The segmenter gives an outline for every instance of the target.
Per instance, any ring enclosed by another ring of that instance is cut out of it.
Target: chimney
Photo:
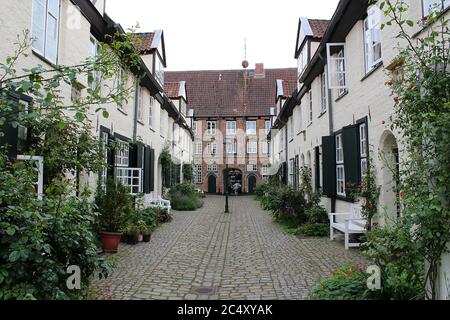
[[[263,63],[256,63],[255,68],[255,78],[265,78],[265,74],[264,65]]]

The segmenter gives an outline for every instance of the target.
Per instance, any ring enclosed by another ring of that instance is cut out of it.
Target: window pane
[[[45,0],[33,0],[32,26],[32,34],[33,42],[32,47],[37,51],[42,54],[44,54],[45,32],[45,25],[46,9]]]
[[[59,15],[59,0],[48,0],[48,12],[52,15],[57,18]]]

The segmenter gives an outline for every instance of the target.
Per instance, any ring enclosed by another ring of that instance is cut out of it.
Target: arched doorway
[[[253,195],[255,192],[257,179],[256,178],[254,175],[250,175],[249,177],[248,175],[248,194],[249,194]]]
[[[224,190],[228,189],[228,193],[230,194],[234,194],[235,193],[233,188],[235,185],[240,188],[238,188],[238,193],[241,193],[243,184],[242,177],[242,171],[238,169],[235,169],[231,168],[233,169],[224,170],[223,175],[224,173]],[[228,186],[227,183],[227,176],[228,178]]]
[[[208,178],[208,193],[211,194],[216,194],[217,192],[216,188],[216,184],[217,180],[215,175],[210,175]]]
[[[400,214],[399,199],[399,154],[397,140],[391,131],[385,131],[382,135],[380,141],[380,149],[379,147],[381,162],[381,181],[377,182],[382,186],[380,196],[380,205],[385,208],[387,215],[385,223],[393,222]]]

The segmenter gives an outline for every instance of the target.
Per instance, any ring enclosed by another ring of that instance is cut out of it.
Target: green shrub
[[[0,176],[0,300],[27,299],[77,299],[81,298],[82,291],[68,289],[66,283],[68,276],[66,272],[69,265],[78,265],[81,270],[81,285],[83,290],[87,290],[92,273],[99,271],[102,276],[106,276],[112,265],[98,257],[94,225],[96,214],[89,200],[89,194],[83,193],[78,197],[70,195],[71,191],[64,185],[53,185],[47,191],[43,201],[38,200],[34,187],[35,171],[23,163],[19,163],[12,166],[5,166],[4,159],[0,159],[2,170]]]
[[[121,232],[129,220],[133,218],[134,210],[133,200],[128,191],[122,184],[116,182],[112,179],[107,179],[106,188],[103,188],[99,182],[95,199],[95,203],[99,212],[98,221],[100,231],[113,232]]]
[[[318,223],[314,223],[312,224],[308,224],[301,226],[297,228],[296,234],[299,235],[310,237],[325,237],[329,235],[329,224]]]
[[[324,280],[314,289],[310,295],[310,298],[314,300],[361,300],[369,298],[370,294],[367,288],[367,282],[368,274],[361,268],[346,265],[341,267],[330,277]]]
[[[425,281],[424,269],[425,270],[424,262],[419,253],[420,249],[412,234],[409,229],[402,225],[400,220],[396,224],[388,227],[377,227],[367,234],[367,241],[362,245],[362,249],[369,259],[370,263],[376,265],[380,268],[381,272],[382,287],[381,294],[384,299],[404,300],[417,299],[423,299],[425,294],[423,285]]]
[[[167,209],[163,208],[155,208],[155,209],[157,216],[157,222],[160,224],[171,222],[173,218],[171,214],[169,213]]]
[[[197,209],[199,204],[197,196],[193,195],[184,194],[180,192],[176,192],[171,195],[171,205],[173,209],[180,211],[192,211]]]

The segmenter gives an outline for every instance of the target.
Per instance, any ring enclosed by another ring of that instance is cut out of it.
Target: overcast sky
[[[294,56],[295,44],[299,17],[304,16],[309,18],[330,19],[339,1],[335,0],[160,0],[156,1],[142,0],[106,0],[106,12],[126,29],[139,23],[139,32],[145,32],[160,29],[164,30],[168,70],[198,70],[239,69],[244,56],[244,39],[247,38],[247,59],[250,64],[250,68],[254,68],[254,64],[260,62],[264,63],[266,68],[296,67]]]

